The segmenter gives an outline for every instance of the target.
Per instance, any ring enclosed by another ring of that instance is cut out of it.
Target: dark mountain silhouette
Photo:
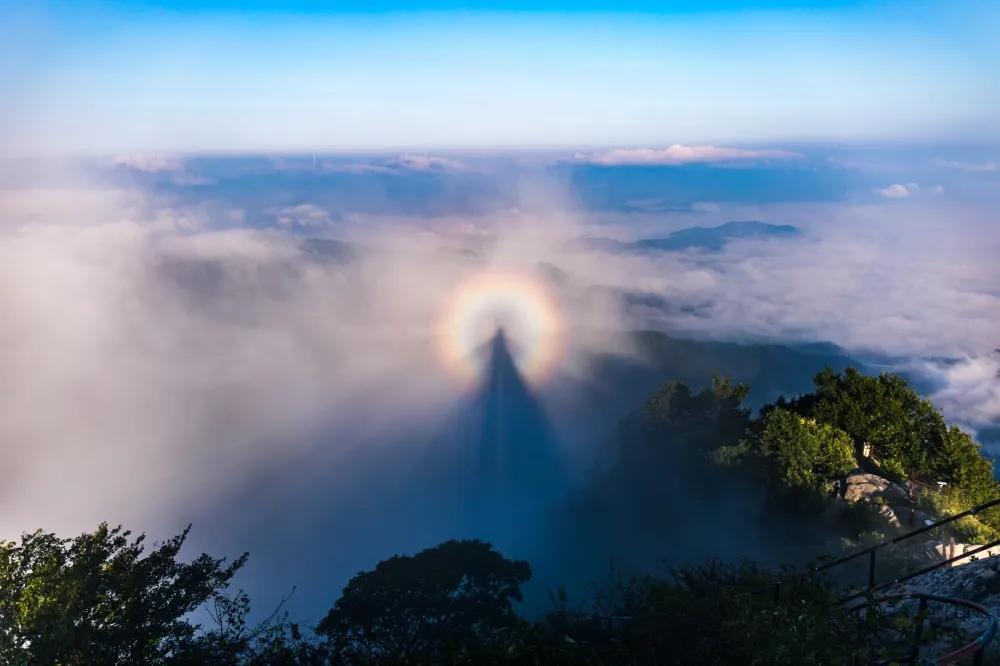
[[[696,248],[712,251],[720,251],[728,242],[738,239],[755,239],[785,237],[793,237],[800,233],[799,228],[789,225],[775,225],[758,221],[733,221],[714,227],[691,227],[676,231],[663,238],[650,238],[629,242],[624,242],[602,237],[588,237],[580,240],[585,248],[618,253],[640,253],[674,251]]]
[[[665,238],[640,240],[635,245],[638,250],[647,251],[680,250],[690,248],[700,248],[717,251],[730,241],[736,239],[782,237],[792,236],[799,233],[798,228],[788,225],[774,225],[758,221],[733,221],[714,227],[691,227],[674,232]]]
[[[628,353],[596,353],[587,358],[584,373],[577,377],[563,377],[546,391],[546,400],[553,422],[559,424],[562,438],[573,445],[574,457],[569,461],[590,460],[589,451],[600,458],[605,449],[604,440],[624,417],[654,391],[669,381],[679,381],[698,389],[707,387],[716,373],[751,386],[746,405],[753,410],[784,395],[790,397],[812,391],[814,375],[827,366],[839,371],[851,366],[868,373],[874,371],[830,342],[794,345],[741,343],[679,338],[655,331],[632,331]]]
[[[325,263],[343,263],[356,258],[356,249],[350,244],[341,240],[322,238],[304,238],[299,245],[301,251],[310,259]]]

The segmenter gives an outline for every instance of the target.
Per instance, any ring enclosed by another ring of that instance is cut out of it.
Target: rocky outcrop
[[[869,502],[878,506],[878,511],[891,525],[908,529],[916,529],[934,521],[930,516],[916,509],[909,484],[903,485],[896,484],[874,473],[857,472],[846,477],[836,484],[837,495],[843,500],[851,503],[858,502]]]
[[[891,506],[909,501],[909,494],[907,490],[878,475],[870,473],[857,473],[848,476],[841,481],[841,497],[848,502],[867,501],[875,501],[879,499]]]
[[[934,523],[937,519],[916,508],[914,497],[917,491],[910,482],[903,485],[894,483],[874,473],[857,472],[846,477],[836,484],[838,495],[846,502],[870,502],[891,526],[901,528],[905,531],[917,529]],[[904,547],[908,550],[910,555],[930,562],[946,560],[976,548],[976,544],[955,543],[953,539],[944,541],[938,540],[926,540],[906,543]],[[951,567],[966,563],[969,559],[959,559]],[[940,532],[936,532],[934,536],[944,538]]]

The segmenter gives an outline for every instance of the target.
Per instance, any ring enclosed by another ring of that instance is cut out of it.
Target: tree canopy
[[[859,452],[866,442],[887,472],[901,479],[913,474],[926,475],[935,472],[935,464],[942,451],[946,430],[943,418],[929,401],[920,397],[899,374],[885,373],[875,376],[864,375],[852,367],[841,373],[826,369],[815,376],[815,391],[792,402],[792,408],[802,414],[841,429],[852,437]]]
[[[942,415],[929,400],[920,397],[901,376],[889,373],[873,376],[865,375],[852,368],[840,373],[826,369],[815,377],[816,391],[788,402],[782,400],[769,408],[783,408],[842,430],[853,439],[857,453],[866,445],[870,446],[873,463],[878,466],[879,472],[896,480],[916,480],[932,486],[939,481],[947,483],[952,507],[964,509],[1000,496],[1000,487],[995,480],[992,461],[983,455],[977,443],[959,428],[947,425]],[[991,517],[994,527],[1000,527],[1000,516]]]
[[[94,532],[67,539],[39,531],[23,535],[20,541],[0,543],[0,659],[3,663],[152,664],[164,662],[194,636],[197,627],[187,618],[190,613],[222,591],[246,561],[246,554],[228,564],[205,553],[186,563],[176,560],[188,530],[145,552],[144,534],[133,538],[129,531],[102,523]]]
[[[811,419],[780,408],[770,410],[763,418],[757,442],[762,455],[775,461],[780,479],[788,485],[820,490],[828,487],[832,481],[843,477],[857,467],[853,442],[845,432],[834,426]]]
[[[357,574],[344,589],[343,594],[317,628],[317,633],[327,638],[335,655],[351,662],[379,662],[383,661],[433,663],[447,655],[469,655],[502,641],[519,621],[511,603],[521,599],[520,586],[531,577],[528,562],[506,560],[488,544],[477,540],[457,541],[452,540],[410,556],[395,556],[378,564],[374,570]]]

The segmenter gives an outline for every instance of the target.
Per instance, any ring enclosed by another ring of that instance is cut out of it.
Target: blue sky
[[[234,2],[0,2],[0,36],[12,54],[0,64],[0,140],[7,154],[119,152],[123,150],[218,151],[437,148],[529,148],[690,143],[769,144],[795,142],[996,142],[1000,137],[1000,86],[996,66],[1000,53],[990,36],[1000,25],[1000,11],[989,3],[725,2],[708,3],[514,2]]]

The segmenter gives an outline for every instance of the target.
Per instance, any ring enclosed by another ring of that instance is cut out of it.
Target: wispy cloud
[[[324,163],[320,168],[321,172],[344,173],[356,175],[389,174],[395,173],[395,170],[387,166],[380,164],[358,163]]]
[[[980,172],[995,172],[999,169],[996,161],[990,161],[979,163],[959,161],[943,160],[936,160],[935,164],[942,167],[973,173]]]
[[[756,161],[800,159],[800,154],[783,150],[769,149],[746,149],[704,145],[692,146],[675,144],[665,148],[621,148],[599,153],[575,155],[578,160],[605,166],[634,165],[662,165],[666,166],[702,163],[751,162]]]
[[[114,156],[109,160],[113,166],[120,166],[148,173],[179,172],[184,171],[184,162],[178,158],[158,153],[133,152]]]
[[[456,160],[422,154],[406,154],[388,159],[382,158],[374,161],[330,162],[323,162],[320,168],[326,172],[334,172],[347,173],[358,175],[383,174],[395,174],[411,172],[430,172],[447,173],[463,171],[467,169],[466,165]]]
[[[187,186],[208,184],[209,179],[191,173],[182,159],[167,154],[146,152],[134,152],[115,155],[109,159],[109,163],[114,167],[124,168],[148,174],[153,174],[165,176],[176,185]]]

